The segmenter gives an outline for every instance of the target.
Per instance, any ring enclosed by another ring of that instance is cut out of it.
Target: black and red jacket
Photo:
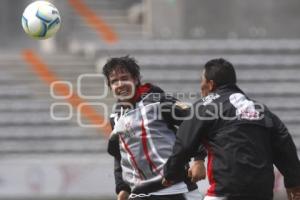
[[[275,115],[264,105],[258,103],[250,99],[235,85],[229,85],[218,88],[215,92],[200,100],[194,103],[194,114],[192,119],[184,121],[179,128],[172,156],[169,159],[164,169],[164,173],[167,180],[172,180],[176,178],[178,171],[195,153],[197,148],[204,144],[208,152],[208,175],[210,186],[207,192],[207,196],[220,196],[229,197],[240,199],[246,198],[255,199],[271,199],[273,195],[274,176],[273,163],[284,176],[284,182],[286,187],[300,186],[300,164],[295,145],[287,129],[280,119]]]

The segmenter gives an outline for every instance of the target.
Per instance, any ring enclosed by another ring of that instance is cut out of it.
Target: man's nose
[[[122,87],[124,84],[125,83],[121,80],[118,80],[117,83],[117,87]]]

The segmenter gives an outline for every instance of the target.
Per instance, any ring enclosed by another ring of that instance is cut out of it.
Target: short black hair
[[[140,67],[137,63],[136,60],[128,55],[127,56],[119,57],[115,57],[108,59],[106,63],[103,68],[102,72],[105,76],[106,77],[108,86],[110,86],[109,79],[110,74],[115,70],[125,70],[129,72],[132,76],[134,78],[137,80],[138,80],[138,86],[140,83],[140,78],[141,80],[140,71]]]
[[[207,80],[213,80],[216,85],[216,87],[219,87],[225,85],[231,85],[236,84],[236,75],[234,67],[230,62],[222,58],[216,58],[218,59],[213,59],[208,61],[205,65],[204,67],[205,71],[205,74],[204,75]]]

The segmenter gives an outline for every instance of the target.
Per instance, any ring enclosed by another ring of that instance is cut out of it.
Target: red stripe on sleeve
[[[210,186],[208,190],[207,191],[207,196],[215,196],[216,180],[215,182],[213,171],[213,163],[214,157],[211,147],[208,143],[209,142],[205,142],[205,145],[208,152],[208,159],[207,170],[208,178]]]

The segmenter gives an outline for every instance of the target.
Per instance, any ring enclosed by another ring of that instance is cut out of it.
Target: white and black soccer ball
[[[27,6],[24,11],[23,13],[22,20],[22,26],[27,35],[35,39],[40,39],[38,40],[46,39],[51,37],[59,30],[61,23],[61,18],[58,10],[54,5],[47,1],[35,1]]]

